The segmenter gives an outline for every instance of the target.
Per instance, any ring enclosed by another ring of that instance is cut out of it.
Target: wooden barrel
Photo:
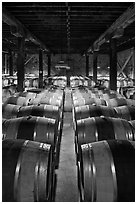
[[[86,143],[94,142],[102,140],[117,139],[130,140],[132,141],[135,133],[134,130],[129,122],[126,120],[118,118],[113,118],[107,117],[101,116],[103,117],[95,117],[78,120],[77,121],[76,133],[78,138],[78,142],[80,145]]]
[[[51,145],[27,140],[4,140],[2,146],[2,201],[5,202],[44,202],[51,201],[51,196],[53,177],[54,173],[52,167],[52,152]]]
[[[11,93],[11,95],[14,95],[17,91],[17,86],[13,84],[14,85],[10,85],[9,88],[8,88]]]
[[[104,94],[100,95],[100,99],[101,98],[105,100],[109,100],[110,99],[122,97],[122,95],[117,93],[102,93]]]
[[[73,104],[75,108],[77,106],[88,105],[94,104],[98,105],[102,105],[106,106],[106,101],[104,99],[92,98],[83,98],[79,99],[73,100]]]
[[[21,106],[10,104],[3,104],[2,107],[2,117],[8,119],[12,118],[17,117],[17,115],[19,111],[19,110],[21,107]]]
[[[129,121],[131,120],[135,120],[135,106],[118,106],[120,107],[116,107],[114,108],[117,113],[117,117],[125,119]]]
[[[39,82],[38,78],[36,78],[32,80],[32,86],[36,88],[38,88]]]
[[[78,158],[77,158],[79,161],[79,149],[80,145],[98,141],[103,140],[111,140],[116,139],[125,140],[129,140],[134,141],[135,130],[134,129],[130,123],[126,120],[118,118],[102,117],[91,117],[93,118],[88,118],[79,120],[78,119],[76,124],[75,139],[75,143],[76,153],[78,153]]]
[[[40,98],[36,98],[31,101],[31,105],[46,104],[57,106],[61,107],[62,105],[62,100],[58,99],[56,99],[52,97],[46,96],[48,97]]]
[[[123,98],[116,98],[107,100],[106,101],[107,106],[116,107],[126,105],[131,105],[135,106],[135,100]]]
[[[135,144],[134,142],[121,140],[112,140],[108,141],[104,140],[104,141],[86,144],[81,146],[81,162],[79,162],[78,176],[81,199],[84,202],[135,202],[135,147],[134,149]]]
[[[7,78],[3,78],[2,81],[3,86],[8,86],[9,84],[9,79]]]
[[[36,98],[37,96],[37,94],[36,93],[28,92],[20,92],[15,94],[17,95],[15,96],[21,97],[25,97],[27,99],[31,98],[32,99]]]
[[[9,89],[5,88],[3,88],[2,91],[2,103],[5,103],[7,100],[11,95],[11,93]]]
[[[21,97],[17,97],[11,96],[13,97],[10,97],[7,99],[5,103],[7,104],[11,104],[23,106],[26,106],[31,104],[31,100],[33,99],[29,98]]]
[[[33,87],[33,79],[29,78],[27,79],[25,79],[25,87],[29,87],[27,88],[32,87]]]
[[[90,97],[91,95],[90,91],[89,93],[85,91],[82,92],[82,91],[78,92],[73,93],[73,98],[74,100],[78,98],[81,98],[82,96],[82,98],[86,97]],[[93,94],[93,93],[92,92],[92,94]]]
[[[90,117],[104,116],[111,117],[117,117],[116,114],[116,112],[114,108],[103,106],[87,105],[83,106],[81,106],[75,107],[74,112],[74,116],[76,120],[82,119]]]
[[[16,85],[17,85],[18,81],[17,83],[17,78],[13,78],[13,84]]]
[[[33,105],[27,106],[21,107],[18,113],[18,117],[33,115],[31,116],[37,116],[49,118],[57,119],[61,116],[59,107],[58,106],[46,105],[40,105],[38,106]]]
[[[6,121],[2,124],[2,131],[5,139],[25,139],[32,140],[45,143],[50,144],[52,145],[53,149],[55,149],[57,138],[57,133],[56,120],[48,118],[38,117],[33,116],[29,116],[27,117],[22,117],[14,119],[10,119]]]

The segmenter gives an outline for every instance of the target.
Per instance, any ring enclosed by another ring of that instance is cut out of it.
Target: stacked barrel
[[[3,118],[2,124],[3,142],[3,163],[2,167],[3,183],[3,201],[32,202],[37,201],[41,202],[45,202],[54,201],[55,185],[56,176],[55,173],[55,169],[58,168],[60,146],[63,122],[64,95],[64,91],[62,88],[55,86],[51,86],[46,89],[41,90],[39,89],[35,89],[31,91],[17,93],[7,99],[3,104],[2,110]]]
[[[56,76],[58,77],[53,77],[53,85],[54,85],[64,88],[67,86],[67,78],[64,76]]]
[[[123,94],[126,98],[134,99],[135,101],[135,80],[131,79],[132,78],[125,79],[119,78],[117,82],[117,85],[119,93]]]
[[[75,148],[77,161],[78,183],[80,201],[85,202],[107,202],[120,201],[124,202],[135,201],[135,194],[134,196],[135,188],[135,149],[135,101],[131,99],[127,99],[122,95],[113,90],[95,88],[82,86],[72,87],[73,115],[73,121],[75,133]]]

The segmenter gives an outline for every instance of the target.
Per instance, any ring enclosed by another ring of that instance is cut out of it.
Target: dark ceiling
[[[51,53],[85,53],[88,49],[100,35],[108,29],[116,19],[126,11],[128,7],[134,3],[132,2],[67,2],[27,2],[3,2],[2,5],[7,11],[19,21],[46,46]],[[2,27],[3,48],[6,48],[7,44],[10,44],[11,46],[16,47],[17,39],[11,32],[10,26],[3,22]],[[119,43],[121,43],[128,39],[133,38],[135,34],[134,30],[136,25],[133,22],[130,26],[125,29],[123,38],[119,39]],[[31,49],[37,47],[34,43],[26,40],[26,46]]]

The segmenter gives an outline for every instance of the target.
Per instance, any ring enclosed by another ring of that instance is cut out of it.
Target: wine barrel
[[[29,106],[25,106],[21,107],[18,113],[18,117],[33,115],[31,116],[37,116],[49,118],[58,119],[61,115],[60,110],[58,106],[46,105],[41,105],[37,106],[35,105],[31,105]]]
[[[114,108],[117,113],[117,117],[125,119],[129,121],[131,120],[135,120],[135,106],[118,106],[120,107],[116,107]]]
[[[25,79],[25,87],[29,87],[27,88],[32,87],[33,87],[33,79],[29,78],[27,79]]]
[[[58,99],[56,99],[52,97],[46,96],[48,97],[40,98],[36,98],[32,100],[30,104],[33,105],[43,104],[47,104],[61,107],[62,105],[62,100]]]
[[[93,96],[93,92],[92,94],[85,92],[78,92],[74,94],[73,95],[73,100],[84,98],[91,98],[91,96]],[[94,97],[92,97],[92,98],[93,98]]]
[[[92,98],[83,98],[79,99],[73,100],[73,103],[74,107],[78,106],[89,105],[94,104],[98,105],[102,105],[106,106],[106,101],[104,99]]]
[[[13,84],[16,85],[18,84],[17,79],[18,78],[13,78]]]
[[[61,137],[61,131],[62,123],[62,119],[63,115],[62,112],[58,106],[46,105],[34,106],[36,105],[33,105],[29,106],[25,106],[20,108],[18,112],[17,117],[22,117],[31,115],[32,116],[42,117],[54,119],[56,120],[56,124],[58,133],[58,137]]]
[[[92,142],[96,142],[102,140],[111,140],[116,139],[125,140],[129,140],[133,141],[134,139],[135,131],[131,124],[126,120],[118,118],[114,118],[106,117],[102,116],[104,117],[95,117],[78,120],[77,119],[75,135],[76,149],[76,153],[78,153],[78,158],[79,156],[79,146],[83,144],[91,143]]]
[[[79,162],[78,175],[78,180],[81,199],[84,202],[135,202],[135,148],[134,150],[135,143],[130,141],[118,140],[113,140],[107,141],[106,140],[102,141],[93,143],[85,144],[81,146],[81,162]]]
[[[131,105],[135,106],[135,100],[123,98],[116,98],[107,100],[106,101],[107,106],[115,107],[120,106],[127,105]]]
[[[2,144],[2,201],[5,202],[46,202],[51,201],[51,193],[53,186],[52,187],[54,173],[52,165],[52,152],[51,145],[42,143],[25,140],[4,140]]]
[[[4,86],[8,86],[9,84],[9,79],[7,78],[3,78],[2,81],[2,85]]]
[[[114,98],[121,98],[123,96],[121,94],[115,93],[102,93],[104,94],[100,95],[100,99],[101,98],[105,100],[113,99]]]
[[[20,92],[15,94],[17,95],[15,96],[21,97],[25,97],[27,99],[31,98],[32,99],[36,98],[37,96],[37,94],[36,93],[26,92]]]
[[[22,117],[14,119],[10,119],[6,121],[2,124],[2,131],[5,139],[25,139],[32,140],[45,143],[53,145],[52,146],[54,150],[55,148],[57,137],[57,133],[56,120],[48,118],[38,117],[33,116],[29,116],[27,117]]]
[[[2,107],[2,117],[8,119],[12,118],[16,118],[20,108],[21,108],[21,106],[10,104],[3,104]]]
[[[74,116],[76,120],[82,119],[90,117],[104,116],[111,117],[116,117],[116,113],[115,109],[114,109],[110,107],[102,106],[88,105],[84,105],[86,106],[81,106],[75,107],[74,112]]]
[[[39,81],[38,78],[34,78],[36,79],[32,79],[32,86],[36,88],[38,88]]]
[[[23,106],[26,106],[31,104],[31,100],[33,100],[31,98],[19,97],[21,96],[17,97],[11,96],[13,97],[9,97],[5,102],[7,104],[11,104]]]
[[[100,116],[102,117],[95,117],[78,120],[77,119],[77,124],[76,131],[78,138],[78,142],[81,146],[81,144],[93,142],[101,140],[118,139],[125,140],[127,139],[132,141],[135,133],[134,130],[131,125],[128,121],[120,118],[115,118]]]
[[[6,88],[2,88],[2,103],[5,103],[11,95],[11,94],[10,90]]]

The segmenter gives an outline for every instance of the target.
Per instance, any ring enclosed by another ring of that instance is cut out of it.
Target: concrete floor
[[[59,169],[56,170],[57,178],[57,182],[56,193],[55,202],[78,202],[78,195],[77,178],[76,159],[74,145],[74,132],[72,124],[72,112],[65,112],[64,115],[64,122],[62,136],[60,151],[60,156]],[[72,104],[70,92],[71,91],[67,88],[66,87],[65,107],[67,106],[71,106]],[[70,110],[70,108],[66,108],[66,110]]]

